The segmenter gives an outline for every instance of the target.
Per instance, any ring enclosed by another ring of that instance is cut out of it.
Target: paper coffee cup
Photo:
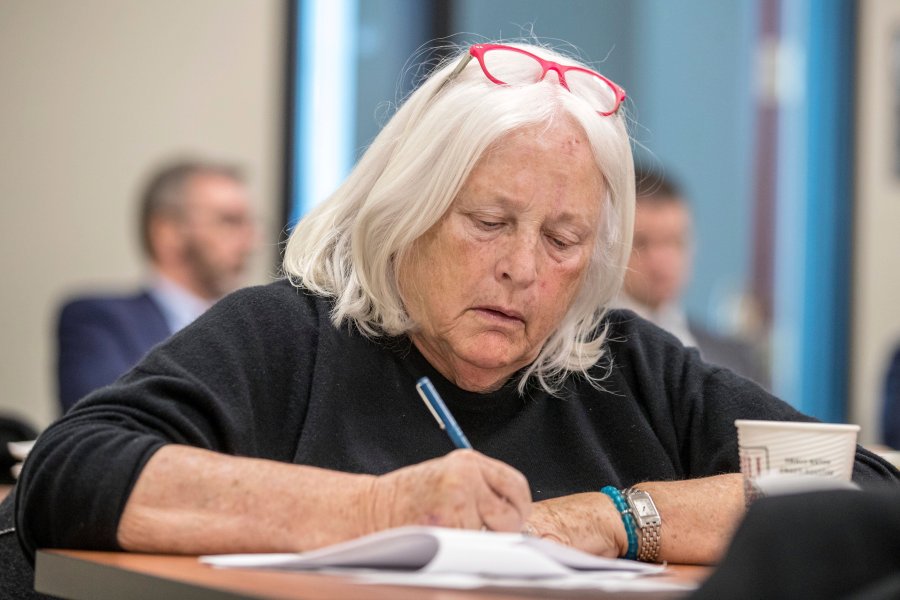
[[[770,474],[813,476],[823,477],[846,481],[850,480],[854,462],[858,425],[846,424],[736,420],[741,471],[750,480]]]

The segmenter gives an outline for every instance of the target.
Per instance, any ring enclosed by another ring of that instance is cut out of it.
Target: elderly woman
[[[22,475],[17,506],[20,537],[28,551],[44,546],[196,553],[304,550],[405,523],[534,532],[600,555],[699,563],[716,561],[745,508],[733,423],[735,418],[802,420],[807,418],[733,373],[702,363],[695,351],[631,313],[605,311],[618,291],[629,254],[634,206],[633,165],[618,86],[575,61],[540,47],[478,44],[433,73],[396,113],[337,192],[296,226],[286,250],[283,281],[235,293],[151,354],[115,384],[89,396],[40,438]],[[476,449],[456,451],[421,402],[414,385],[421,376],[430,377]],[[860,448],[854,473],[860,483],[897,479],[897,472]],[[631,503],[639,514],[622,512]]]

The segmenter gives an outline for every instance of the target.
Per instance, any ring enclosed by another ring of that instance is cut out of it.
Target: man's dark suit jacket
[[[882,424],[884,443],[900,451],[900,345],[895,350],[888,368],[884,389],[883,414]]]
[[[102,296],[77,298],[66,303],[61,310],[58,323],[58,385],[60,406],[63,412],[68,411],[77,401],[90,392],[111,383],[137,363],[151,348],[171,334],[160,307],[147,291],[131,296]]]

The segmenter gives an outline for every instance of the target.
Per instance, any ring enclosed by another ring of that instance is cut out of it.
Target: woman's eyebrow
[[[587,216],[568,211],[565,211],[557,215],[553,215],[546,221],[553,225],[571,225],[585,232],[589,232],[597,228],[597,224],[592,222]]]

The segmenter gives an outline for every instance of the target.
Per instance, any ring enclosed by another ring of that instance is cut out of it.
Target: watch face
[[[656,512],[655,509],[648,499],[642,498],[635,498],[633,501],[635,509],[638,515],[644,517],[655,516]]]
[[[633,513],[640,527],[660,525],[661,521],[657,510],[649,495],[645,492],[641,491],[637,491],[629,495],[629,501],[632,507]]]

